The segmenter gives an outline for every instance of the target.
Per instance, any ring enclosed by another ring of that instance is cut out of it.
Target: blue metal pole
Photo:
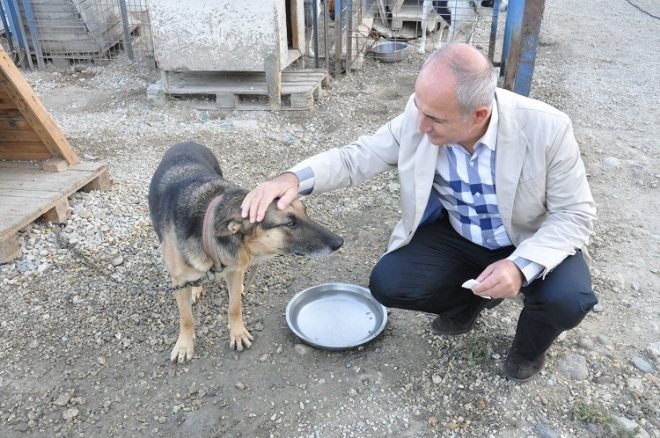
[[[23,61],[23,66],[28,67],[32,70],[34,67],[33,65],[26,33],[23,24],[19,6],[17,0],[10,0],[9,2],[10,8],[12,8],[14,13],[14,17],[16,26],[15,29],[17,32],[17,37],[20,45],[24,51],[26,57]],[[26,66],[25,60],[26,58],[27,62]]]
[[[11,53],[15,52],[14,44],[13,39],[13,33],[10,28],[5,13],[5,9],[3,6],[2,1],[0,1],[0,14],[2,21],[3,27],[7,36],[7,40]]]
[[[37,28],[35,23],[33,10],[32,5],[30,0],[23,0],[23,4],[27,22],[30,33],[31,39],[33,44],[33,48],[37,59],[38,67],[42,70],[45,66],[42,50],[38,34]]]
[[[517,71],[515,77],[513,91],[519,94],[527,96],[530,92],[535,63],[537,49],[540,30],[544,7],[544,0],[527,0],[524,11],[521,43],[519,53],[519,58]]]
[[[501,75],[505,77],[505,88],[512,89],[513,75],[513,71],[510,70],[512,66],[517,62],[512,59],[515,55],[516,50],[511,51],[512,45],[518,46],[520,39],[522,23],[522,19],[525,5],[525,0],[511,0],[508,5],[504,36],[502,58],[500,68]]]

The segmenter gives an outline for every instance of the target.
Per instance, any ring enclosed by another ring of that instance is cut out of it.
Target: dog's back
[[[166,151],[151,180],[148,199],[151,218],[158,238],[162,241],[162,233],[167,224],[176,223],[185,225],[184,229],[197,230],[201,229],[201,223],[206,206],[203,202],[194,202],[199,199],[203,201],[207,192],[211,195],[222,183],[222,173],[218,161],[210,150],[205,146],[191,142],[177,143]]]

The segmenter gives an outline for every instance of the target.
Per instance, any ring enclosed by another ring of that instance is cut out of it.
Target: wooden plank
[[[39,169],[39,165],[26,162],[0,162],[0,203],[3,207],[0,216],[0,241],[10,238],[27,225],[54,208],[60,208],[59,217],[63,217],[63,204],[71,194],[91,184],[102,175],[107,175],[107,167],[102,163],[79,163],[62,172],[45,172]]]
[[[33,132],[32,128],[26,120],[22,118],[3,118],[0,114],[0,130],[26,131],[30,131]]]
[[[9,57],[5,53],[4,49],[0,48],[0,69],[10,85],[3,91],[13,98],[19,110],[41,139],[51,156],[60,156],[72,164],[80,162],[72,147],[55,123],[36,94]]]
[[[52,157],[52,155],[49,151],[45,150],[32,152],[12,150],[10,151],[0,152],[0,159],[5,160],[39,160],[39,161],[48,159]]]
[[[0,129],[0,142],[10,141],[19,142],[39,142],[40,140],[34,131],[30,130],[16,130]]]

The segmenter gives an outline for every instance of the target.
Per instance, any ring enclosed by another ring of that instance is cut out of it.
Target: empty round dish
[[[331,350],[340,350],[352,348],[369,342],[382,332],[387,322],[387,309],[374,299],[367,288],[353,284],[341,283],[325,283],[308,288],[295,295],[288,304],[286,310],[286,318],[289,328],[302,340],[306,343],[319,348]]]
[[[384,63],[391,63],[398,62],[408,56],[408,46],[405,42],[391,41],[386,41],[375,44],[372,48],[373,57]]]

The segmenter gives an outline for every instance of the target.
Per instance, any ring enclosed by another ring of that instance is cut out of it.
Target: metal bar
[[[124,35],[125,47],[127,51],[129,59],[132,61],[134,60],[132,42],[130,38],[129,26],[127,9],[125,0],[118,0],[119,3],[122,20],[123,31]]]
[[[508,5],[503,46],[502,58],[500,66],[500,72],[504,79],[503,87],[509,90],[512,90],[520,45],[522,23],[522,19],[524,12],[525,4],[525,0],[511,0]]]
[[[35,21],[34,16],[32,5],[30,0],[23,0],[23,4],[26,18],[33,46],[34,51],[37,59],[38,68],[41,69],[45,68],[45,66],[42,49],[39,38],[38,32]]]
[[[34,69],[29,48],[27,37],[23,24],[19,6],[18,4],[18,0],[10,0],[11,4],[16,12],[15,18],[18,25],[17,30],[20,37],[20,42],[23,47],[25,51],[25,56],[30,70]],[[25,68],[25,61],[24,63],[23,63]]]
[[[318,18],[318,4],[317,0],[312,0],[312,24],[314,52],[314,62],[315,68],[319,68],[320,64],[319,59],[319,49]]]
[[[324,8],[324,54],[325,68],[329,76],[330,71],[329,66],[329,61],[328,38],[328,33],[329,11],[329,3],[327,0],[323,2]]]
[[[516,73],[513,91],[524,96],[528,96],[531,88],[532,79],[535,63],[537,49],[545,0],[527,0],[524,11],[521,43],[519,55],[518,67]]]
[[[13,35],[9,27],[2,1],[0,1],[0,14],[2,21],[3,28],[5,31],[6,36],[7,34],[7,41],[9,45],[10,51],[10,52],[14,53],[15,51],[13,40]]]
[[[335,74],[338,78],[341,74],[341,68],[342,38],[342,0],[335,0],[335,29],[336,33],[335,38]]]
[[[489,60],[494,64],[494,56],[497,37],[498,22],[499,16],[499,11],[501,0],[494,0],[491,27],[489,43],[488,56]]]
[[[353,25],[352,20],[352,0],[346,0],[346,56],[346,74],[350,74],[350,69],[352,62],[352,29]]]

